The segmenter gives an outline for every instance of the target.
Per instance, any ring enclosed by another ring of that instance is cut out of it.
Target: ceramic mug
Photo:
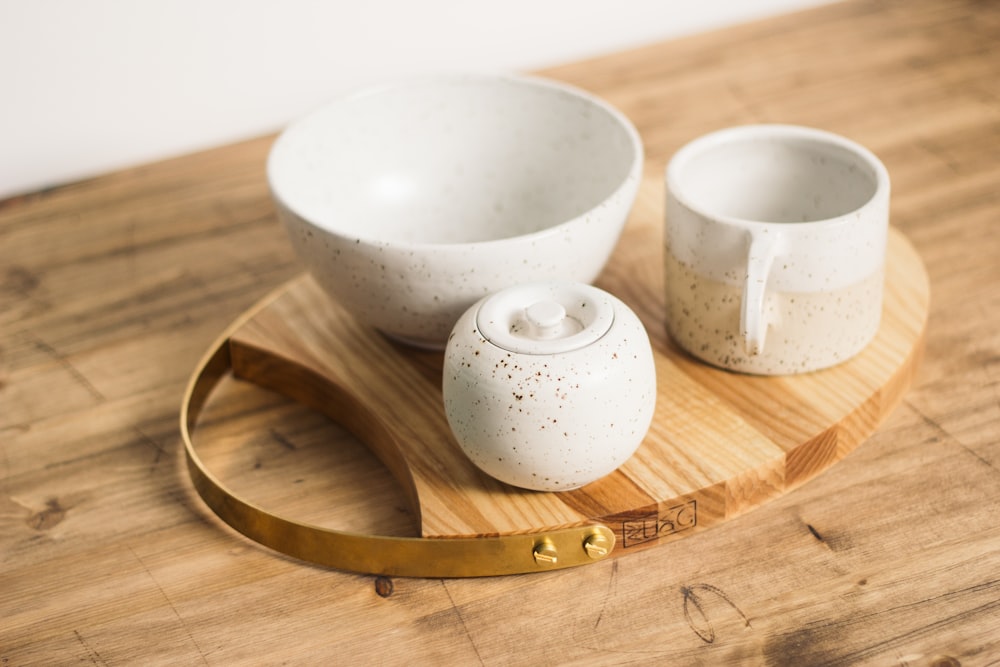
[[[859,353],[877,333],[881,316],[889,206],[889,176],[883,164],[869,150],[845,138],[821,130],[789,125],[755,125],[724,129],[696,139],[676,152],[666,169],[665,259],[667,328],[676,343],[697,358],[722,368],[755,374],[776,375],[813,371],[840,363]]]

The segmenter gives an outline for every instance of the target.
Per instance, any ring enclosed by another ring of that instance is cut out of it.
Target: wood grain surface
[[[224,341],[236,378],[247,379],[322,412],[346,428],[373,451],[401,486],[418,521],[420,537],[447,538],[537,533],[600,522],[616,533],[615,556],[692,535],[752,509],[799,486],[849,454],[892,412],[910,386],[924,349],[929,297],[928,275],[911,244],[896,230],[890,231],[882,325],[874,340],[852,360],[820,372],[780,377],[763,377],[728,372],[700,364],[673,344],[666,332],[662,294],[662,211],[651,203],[659,178],[645,180],[629,228],[599,284],[622,297],[649,330],[657,371],[658,393],[653,423],[637,452],[614,473],[581,488],[559,493],[533,493],[497,482],[478,470],[461,451],[447,424],[441,389],[442,353],[433,354],[399,345],[358,322],[305,275],[292,281],[242,315]],[[356,474],[342,484],[367,487],[367,479]],[[327,521],[338,522],[340,506],[327,509]]]
[[[269,202],[263,167],[271,136],[0,202],[0,665],[243,664],[525,665],[532,664],[996,665],[1000,659],[1000,238],[995,230],[1000,211],[1000,4],[979,1],[848,2],[560,67],[543,73],[599,93],[633,118],[647,147],[647,175],[661,172],[672,152],[693,137],[727,125],[768,121],[799,123],[839,132],[871,148],[886,163],[893,180],[892,221],[918,249],[928,271],[932,294],[926,353],[913,388],[875,435],[830,470],[766,506],[693,537],[578,569],[534,575],[471,580],[384,579],[308,566],[250,543],[214,518],[193,492],[186,476],[177,426],[178,407],[189,372],[220,329],[264,295],[301,272]],[[415,522],[404,494],[370,454],[328,421],[273,394],[234,381],[223,387],[204,416],[208,463],[225,467],[230,483],[280,510],[321,523],[332,505],[351,507],[348,529],[411,535]],[[344,484],[340,475],[365,477],[367,489]]]

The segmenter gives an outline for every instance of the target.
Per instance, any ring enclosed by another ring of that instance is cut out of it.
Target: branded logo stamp
[[[622,520],[620,532],[622,547],[627,548],[632,547],[690,529],[697,525],[697,503],[694,499],[684,503],[661,509],[644,516],[630,518]]]

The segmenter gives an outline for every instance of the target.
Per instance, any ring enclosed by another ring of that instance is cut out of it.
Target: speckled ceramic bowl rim
[[[474,247],[493,248],[514,242],[520,243],[548,237],[559,233],[605,203],[619,196],[641,178],[645,158],[642,140],[633,123],[621,111],[597,96],[569,84],[537,76],[518,74],[447,73],[406,78],[375,85],[338,97],[333,101],[293,122],[277,137],[269,152],[266,169],[272,196],[302,221],[315,229],[341,238],[377,246],[397,248],[404,251],[425,249],[462,251]],[[581,214],[530,233],[472,242],[432,242],[377,239],[356,234],[346,234],[328,226],[320,225],[298,211],[280,191],[276,184],[276,149],[299,125],[345,101],[378,94],[403,87],[461,81],[502,82],[536,87],[564,93],[591,104],[607,113],[626,132],[633,154],[628,172],[615,189],[597,204]]]
[[[880,205],[890,186],[889,174],[881,160],[871,151],[857,142],[832,132],[804,126],[777,124],[758,124],[729,127],[700,136],[680,148],[669,161],[666,170],[666,181],[668,190],[678,202],[688,209],[706,218],[728,225],[750,229],[780,225],[788,232],[806,232],[817,227],[835,227],[848,224],[869,209]],[[721,145],[752,139],[807,139],[818,143],[831,145],[857,155],[873,172],[875,179],[875,188],[870,198],[863,204],[839,216],[790,224],[777,221],[755,220],[716,213],[690,201],[679,182],[680,172],[691,159]]]

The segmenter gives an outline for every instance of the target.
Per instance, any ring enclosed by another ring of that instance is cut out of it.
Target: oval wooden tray
[[[326,297],[307,275],[292,281],[242,317],[227,334],[228,360],[234,374],[333,415],[372,448],[402,486],[418,518],[422,538],[462,539],[535,534],[600,523],[615,534],[613,554],[617,555],[686,536],[739,515],[793,489],[846,456],[876,429],[910,385],[922,352],[929,302],[929,280],[920,258],[901,232],[890,230],[884,312],[879,335],[859,356],[835,368],[799,376],[761,377],[737,374],[706,366],[681,352],[668,338],[663,325],[661,251],[652,219],[633,221],[598,285],[630,304],[649,330],[657,363],[659,393],[653,425],[636,454],[612,475],[577,490],[557,493],[530,492],[507,486],[481,473],[462,454],[450,433],[443,410],[440,385],[442,354],[414,350],[395,343],[361,325]],[[357,568],[383,571],[363,564]]]

